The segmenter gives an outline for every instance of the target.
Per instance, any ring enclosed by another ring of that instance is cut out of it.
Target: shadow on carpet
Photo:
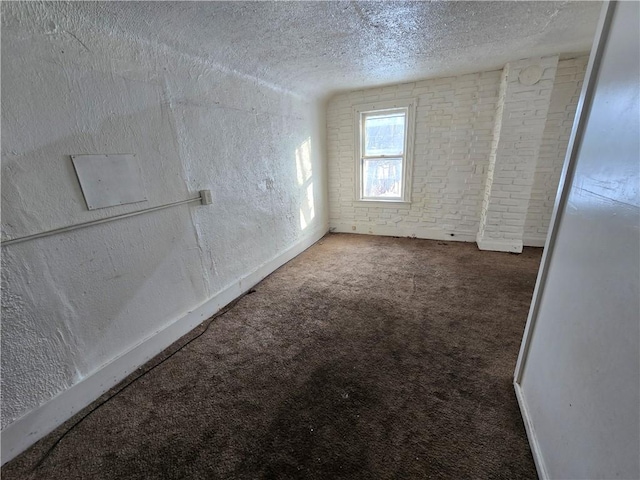
[[[310,479],[537,478],[511,380],[533,290],[542,249],[525,249],[521,255],[478,251],[475,244],[357,235],[331,234],[265,279],[206,329],[202,325],[136,372],[129,380],[173,353],[168,359],[111,398],[70,431],[38,466],[45,453],[76,420],[96,406],[92,405],[2,468],[2,479]],[[123,384],[101,398],[106,399]]]

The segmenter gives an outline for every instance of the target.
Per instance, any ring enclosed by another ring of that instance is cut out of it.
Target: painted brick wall
[[[504,112],[505,101],[507,93],[508,79],[508,70],[506,67],[502,72],[500,80],[500,85],[491,144],[491,149],[489,157],[489,162],[485,179],[485,186],[482,195],[482,206],[480,214],[479,228],[478,235],[484,234],[484,227],[489,223],[488,216],[489,212],[487,208],[491,199],[492,186],[495,173],[496,159],[500,137],[502,129]],[[508,208],[505,204],[504,209]]]
[[[588,61],[588,56],[559,61],[558,65],[540,150],[525,224],[524,239],[525,245],[540,246],[544,245],[550,221],[560,177],[577,106]]]
[[[357,91],[337,95],[329,101],[327,115],[330,227],[335,231],[474,241],[478,228],[484,183],[489,159],[501,71],[498,70]],[[353,106],[358,104],[405,98],[417,98],[413,178],[410,205],[394,205],[374,206],[354,201],[355,142]]]
[[[501,104],[502,113],[496,121],[494,144],[490,158],[490,168],[492,174],[487,176],[480,226],[477,239],[479,249],[505,251],[518,253],[522,251],[524,227],[538,156],[547,116],[559,56],[548,57],[527,59],[510,62],[504,67],[501,85]],[[533,69],[536,70],[535,81],[531,84],[521,78]]]
[[[475,241],[480,227],[483,200],[493,143],[499,138],[500,128],[496,129],[496,117],[502,112],[498,98],[503,70],[496,70],[337,94],[329,100],[327,110],[327,147],[329,186],[329,227],[334,231],[469,241]],[[373,205],[355,201],[355,139],[353,106],[364,103],[416,97],[417,101],[411,204]],[[538,146],[543,160],[540,172],[536,171],[530,184],[532,203],[529,215],[524,211],[506,213],[519,215],[521,224],[526,214],[526,232],[545,232],[531,241],[545,236],[572,121],[571,112],[575,110],[587,56],[560,62],[561,71],[557,76],[556,84],[563,85],[552,97],[544,132],[544,141]],[[571,83],[573,90],[570,101],[560,91],[568,90]],[[565,113],[561,119],[558,109]],[[561,132],[555,129],[561,125]]]

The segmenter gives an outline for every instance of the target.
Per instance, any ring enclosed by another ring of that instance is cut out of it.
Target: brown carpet
[[[328,236],[260,283],[225,314],[215,319],[204,334],[100,407],[68,434],[37,469],[33,467],[74,418],[3,468],[2,479],[291,479],[537,478],[512,385],[512,377],[542,250],[526,248],[522,255],[478,251],[474,244],[341,234]],[[169,353],[203,330],[201,326],[163,354]]]

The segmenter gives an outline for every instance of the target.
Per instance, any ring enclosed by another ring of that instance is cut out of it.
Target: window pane
[[[385,198],[401,198],[402,194],[402,158],[385,158],[383,159],[365,159],[362,166],[363,186],[363,198],[372,198],[376,197]]]
[[[364,156],[391,155],[404,155],[405,123],[405,113],[393,113],[395,114],[365,116],[364,121]]]

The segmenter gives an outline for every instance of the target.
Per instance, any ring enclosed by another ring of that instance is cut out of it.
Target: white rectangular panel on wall
[[[147,197],[138,160],[135,154],[110,154],[106,155],[71,155],[72,159],[88,209],[92,210],[120,205],[146,201]]]

